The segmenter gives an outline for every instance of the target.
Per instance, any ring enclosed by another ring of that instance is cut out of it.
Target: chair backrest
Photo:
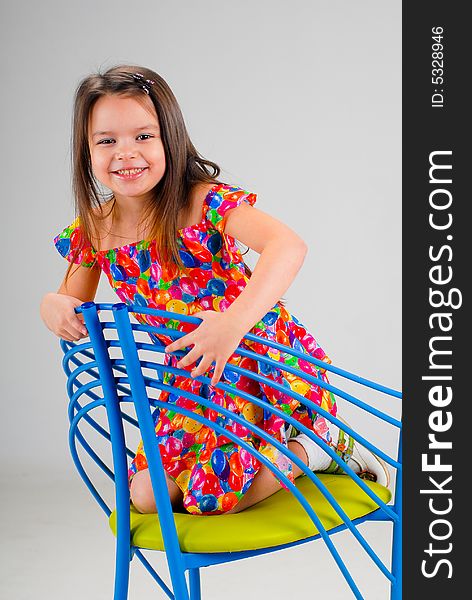
[[[90,338],[78,343],[60,342],[64,352],[63,367],[67,376],[70,428],[69,438],[71,454],[79,473],[93,496],[108,517],[111,509],[95,485],[78,451],[77,442],[108,477],[114,481],[117,529],[129,537],[130,527],[128,473],[128,457],[132,459],[135,453],[126,444],[129,428],[143,441],[158,511],[171,577],[179,570],[181,553],[163,468],[154,430],[154,415],[167,404],[159,400],[160,390],[176,392],[163,382],[163,373],[167,371],[189,376],[187,371],[166,366],[160,361],[165,347],[156,336],[163,335],[175,339],[185,334],[174,328],[176,321],[198,325],[202,321],[194,317],[134,305],[116,304],[97,304],[88,302],[75,310],[83,313]],[[299,467],[327,500],[341,518],[344,528],[350,531],[392,585],[392,598],[401,598],[400,535],[401,531],[401,421],[349,392],[317,377],[317,368],[325,369],[348,386],[361,385],[365,396],[373,393],[397,399],[402,398],[400,393],[281,344],[263,338],[264,345],[301,359],[314,366],[314,370],[302,371],[289,364],[284,364],[285,371],[331,392],[351,409],[377,420],[393,434],[381,437],[393,441],[398,450],[394,458],[314,402],[262,375],[228,363],[225,369],[243,375],[288,395],[321,414],[385,461],[396,474],[394,502],[388,504],[362,479],[320,438],[298,421],[257,397],[225,383],[219,382],[220,389],[237,395],[276,415],[308,436],[327,453],[379,508],[373,516],[372,520],[390,520],[395,525],[391,568],[384,564],[320,478],[314,473],[292,452],[256,425],[205,398],[193,394],[187,390],[178,390],[180,395],[214,410],[225,418],[230,418],[272,444]],[[356,597],[363,598],[345,564],[316,512],[297,487],[263,455],[227,429],[184,407],[174,407],[183,415],[207,425],[245,449],[273,472],[285,485],[303,507],[330,551]],[[262,356],[240,345],[235,353],[280,369],[280,363],[266,355]],[[91,439],[92,432],[110,442],[112,465],[108,465]],[[143,321],[143,316],[167,319],[167,326],[155,326],[130,320],[130,314]],[[262,342],[257,335],[247,334],[244,339]],[[100,409],[105,412],[102,422],[95,415]],[[87,432],[80,428],[84,423],[88,424]],[[392,412],[400,412],[395,405]]]

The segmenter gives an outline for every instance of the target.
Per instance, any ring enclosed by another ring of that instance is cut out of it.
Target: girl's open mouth
[[[125,169],[114,171],[111,173],[121,179],[130,180],[138,179],[147,168],[135,168],[133,169]]]

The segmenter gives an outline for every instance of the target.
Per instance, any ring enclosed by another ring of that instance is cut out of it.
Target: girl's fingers
[[[177,367],[179,368],[183,368],[194,363],[202,355],[201,351],[197,350],[194,346],[188,353],[177,362]]]
[[[73,333],[69,330],[67,329],[63,329],[59,334],[60,337],[65,340],[71,342],[78,341],[80,338]]]
[[[84,323],[80,323],[78,328],[81,335],[88,335],[88,332],[86,327]]]
[[[73,335],[79,336],[82,337],[88,335],[87,329],[85,325],[79,321],[72,323],[68,324],[67,329],[67,331]]]
[[[211,384],[212,386],[216,386],[220,379],[224,370],[224,364],[223,367],[219,367],[218,364],[215,367],[213,376],[211,380]]]
[[[191,339],[193,339],[188,336],[190,335],[186,335],[174,341],[170,344],[166,346],[165,351],[166,353],[171,352],[173,352],[181,349],[192,344]]]
[[[88,334],[86,326],[84,321],[84,317],[82,313],[74,313],[72,320],[68,322],[67,328],[69,332],[74,332],[81,336]]]
[[[68,323],[62,330],[60,334],[62,337],[68,341],[78,341],[88,334],[87,333],[85,326],[79,323],[79,325],[75,323]]]
[[[87,330],[85,325],[79,321],[75,321],[69,325],[71,326],[67,329],[72,330],[72,334],[82,337],[86,335],[87,335]]]
[[[211,358],[207,358],[206,360],[204,356],[198,366],[193,369],[190,375],[194,378],[198,377],[198,376],[202,375],[208,371],[213,361]]]

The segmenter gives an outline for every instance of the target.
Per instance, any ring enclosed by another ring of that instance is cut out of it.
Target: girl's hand
[[[168,345],[165,350],[166,354],[191,345],[194,347],[176,364],[179,369],[192,364],[202,357],[199,365],[192,369],[191,376],[195,378],[205,373],[215,360],[215,366],[210,385],[215,386],[220,379],[227,361],[239,344],[246,331],[242,330],[241,324],[232,316],[210,310],[197,312],[193,316],[202,319],[202,323],[193,331]]]
[[[88,335],[83,319],[83,315],[75,313],[74,308],[81,305],[83,301],[74,297],[63,294],[53,293],[48,293],[43,297],[40,308],[40,314],[42,319],[49,330],[59,337],[67,341],[78,341]]]

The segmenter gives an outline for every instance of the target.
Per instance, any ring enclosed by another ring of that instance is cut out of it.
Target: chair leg
[[[120,540],[118,537],[116,545],[115,574],[114,600],[127,600],[128,596],[129,578],[129,573],[131,556],[129,543],[125,543],[125,540]]]
[[[393,524],[393,533],[392,556],[392,573],[395,577],[395,581],[391,586],[391,600],[402,600],[402,526],[401,521]]]
[[[200,568],[190,568],[189,571],[190,595],[190,600],[201,600],[201,589],[200,572]]]

